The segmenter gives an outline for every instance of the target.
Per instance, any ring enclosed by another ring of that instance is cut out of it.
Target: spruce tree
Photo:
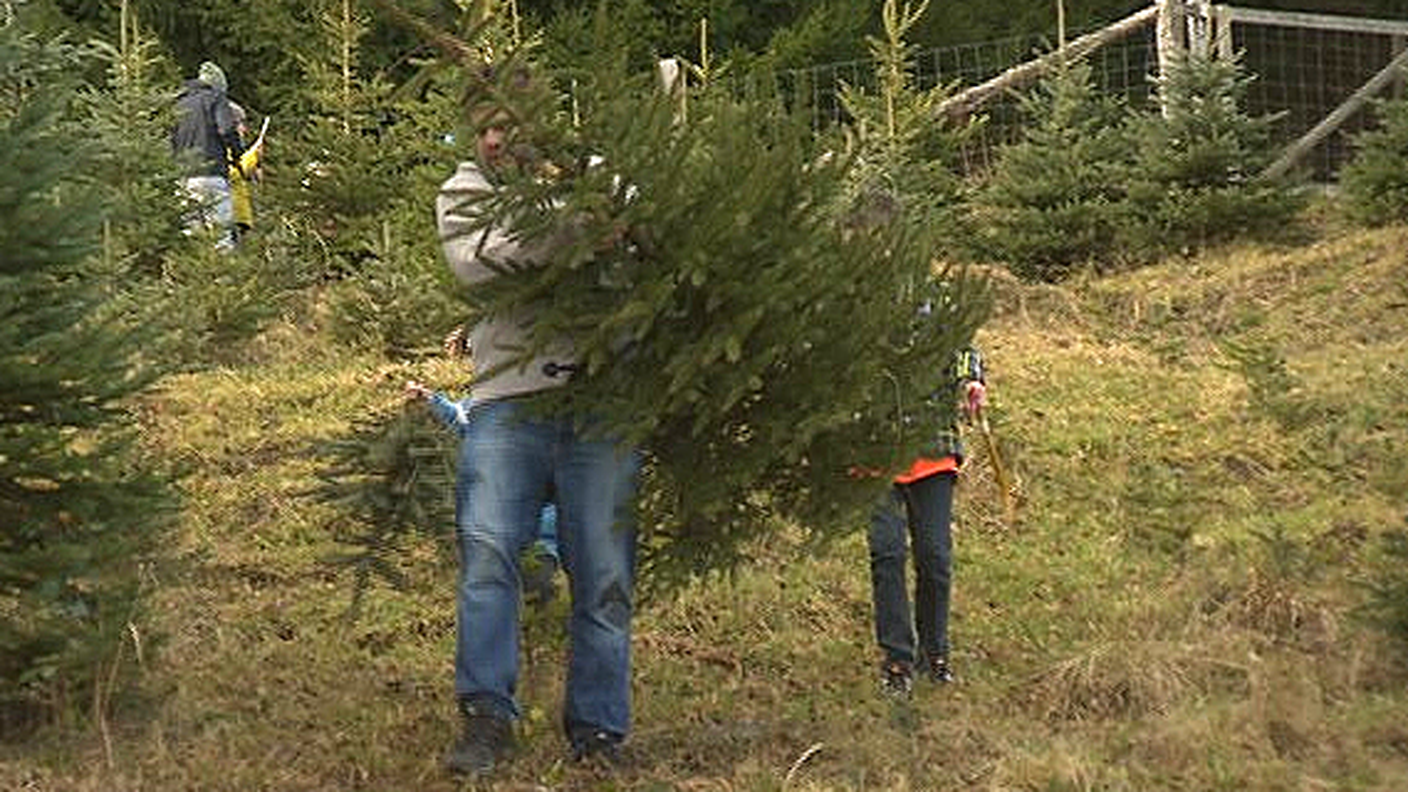
[[[348,612],[355,614],[362,604],[364,595],[373,582],[383,582],[399,589],[406,583],[395,557],[408,537],[442,537],[446,526],[454,523],[455,436],[432,418],[421,402],[407,402],[396,411],[359,420],[346,435],[330,440],[320,448],[322,464],[314,494],[319,500],[333,504],[341,516],[334,528],[336,541],[344,547],[323,560],[335,570],[353,574],[353,596]]]
[[[1287,223],[1303,203],[1285,181],[1264,181],[1256,178],[1276,154],[1269,140],[1281,113],[1252,117],[1244,109],[1246,92],[1254,76],[1246,73],[1239,58],[1228,59],[1192,52],[1176,59],[1163,77],[1155,78],[1156,104],[1131,119],[1131,136],[1136,150],[1127,175],[1129,213],[1124,242],[1129,251],[1149,257],[1168,252],[1184,252],[1242,236],[1283,235]]]
[[[77,108],[78,89],[73,78],[90,61],[87,51],[57,42],[40,41],[14,24],[0,28],[0,319],[0,570],[0,724],[13,725],[60,713],[105,711],[113,686],[136,666],[122,652],[130,634],[148,635],[143,617],[140,569],[149,562],[167,515],[165,486],[139,463],[124,405],[149,382],[153,372],[134,363],[144,334],[111,318],[105,299],[112,287],[95,261],[101,243],[102,193],[93,182],[98,144]]]
[[[1374,105],[1379,125],[1356,136],[1354,142],[1356,150],[1354,159],[1343,168],[1340,179],[1347,214],[1357,222],[1372,226],[1408,220],[1408,99],[1381,100]]]
[[[841,102],[850,120],[844,131],[856,154],[848,181],[848,194],[839,209],[842,215],[859,211],[864,203],[882,195],[894,200],[908,223],[937,230],[935,242],[948,247],[948,239],[955,236],[964,194],[958,172],[958,152],[974,130],[973,121],[957,126],[940,117],[938,108],[951,92],[945,85],[919,89],[915,75],[915,49],[904,40],[928,8],[927,0],[917,8],[887,0],[880,11],[884,37],[865,37],[875,66],[875,90],[868,91],[849,84],[842,85]]]
[[[328,0],[316,6],[316,22],[296,56],[306,78],[299,101],[304,117],[289,121],[278,148],[279,173],[263,187],[269,211],[281,214],[288,253],[305,280],[335,280],[331,295],[334,336],[341,341],[398,355],[430,344],[463,319],[463,313],[444,291],[445,270],[438,258],[438,244],[427,197],[453,167],[455,125],[449,99],[434,87],[443,77],[439,69],[427,67],[406,83],[394,86],[383,73],[362,74],[358,66],[359,50],[372,25],[364,9],[351,0]]]
[[[1118,102],[1100,94],[1093,83],[1090,66],[1083,61],[1065,64],[1019,100],[1026,121],[1020,141],[999,149],[996,166],[975,195],[972,217],[977,255],[1005,262],[1015,275],[1032,280],[1060,281],[1078,266],[1091,262],[1107,262],[1115,258],[1120,204],[1125,196],[1123,166],[1130,153],[1124,134],[1124,110]]]
[[[184,246],[179,192],[173,188],[181,175],[170,153],[170,130],[174,123],[171,86],[158,81],[163,63],[157,52],[158,41],[141,28],[128,0],[122,0],[116,24],[116,46],[101,38],[92,40],[98,60],[106,66],[106,83],[82,88],[80,106],[94,138],[104,143],[94,154],[94,186],[103,192],[102,260],[110,269],[110,276],[130,283],[160,280],[169,257]]]

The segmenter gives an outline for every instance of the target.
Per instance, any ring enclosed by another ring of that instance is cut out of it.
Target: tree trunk
[[[941,118],[948,118],[960,122],[994,96],[1033,81],[1062,62],[1083,58],[1095,49],[1122,38],[1154,21],[1159,13],[1159,7],[1151,6],[1100,30],[1078,38],[1062,51],[1054,52],[1011,68],[994,78],[976,86],[971,87],[938,104],[936,114]]]

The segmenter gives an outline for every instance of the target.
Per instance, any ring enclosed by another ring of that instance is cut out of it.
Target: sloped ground
[[[1091,789],[1407,789],[1408,778],[1408,659],[1355,616],[1384,531],[1406,527],[1408,493],[1408,228],[1340,235],[1299,250],[1240,248],[1064,288],[1022,286],[997,277],[999,312],[981,338],[991,364],[993,432],[1017,486],[1018,517],[1006,520],[983,441],[975,430],[960,506],[953,634],[958,685],[918,687],[912,706],[895,706],[878,697],[864,546],[860,534],[821,556],[806,548],[803,528],[782,528],[735,581],[703,581],[668,602],[647,603],[637,621],[634,766],[609,776],[564,763],[565,747],[555,728],[562,673],[561,601],[531,616],[522,697],[529,707],[517,762],[485,788],[750,790]],[[0,754],[0,788],[51,790],[457,789],[438,767],[455,725],[450,689],[453,607],[448,533],[398,548],[406,590],[374,589],[357,620],[346,618],[353,583],[323,563],[339,514],[307,496],[320,468],[313,443],[346,432],[351,421],[395,404],[408,375],[454,388],[456,374],[439,361],[392,367],[334,355],[291,328],[269,335],[265,365],[173,379],[143,412],[152,451],[188,466],[186,516],[170,548],[180,563],[154,582],[165,644],[145,657],[146,703],[112,719],[113,736],[73,750],[41,737]]]

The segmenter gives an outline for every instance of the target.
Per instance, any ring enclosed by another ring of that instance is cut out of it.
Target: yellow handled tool
[[[1005,519],[1009,526],[1015,525],[1016,511],[1015,492],[1000,455],[987,418],[985,410],[981,409],[976,410],[979,427],[984,439],[987,455],[991,463],[996,481],[1001,493]]]

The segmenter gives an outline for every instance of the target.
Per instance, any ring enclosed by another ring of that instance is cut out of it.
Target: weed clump
[[[1147,715],[1167,712],[1174,704],[1200,686],[1196,662],[1189,647],[1177,643],[1135,640],[1097,643],[1082,653],[1061,661],[1038,675],[1029,686],[1029,710],[1040,713],[1049,722],[1083,721],[1093,719],[1135,719]]]

